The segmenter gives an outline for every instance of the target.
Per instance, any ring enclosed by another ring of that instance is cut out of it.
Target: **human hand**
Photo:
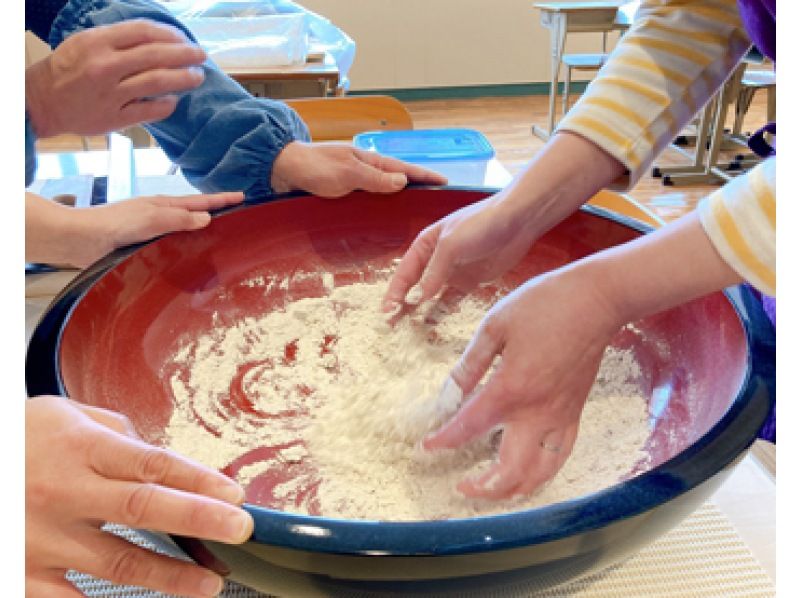
[[[242,488],[222,474],[139,440],[126,417],[103,409],[80,405],[64,398],[42,396],[26,401],[26,596],[82,596],[63,576],[71,569],[122,584],[141,586],[168,593],[196,597],[216,596],[224,585],[221,576],[201,567],[140,548],[100,529],[107,522],[230,543],[243,543],[253,532],[252,516],[239,507],[245,497]]]
[[[356,190],[362,190],[379,193],[391,193],[399,191],[410,183],[441,185],[448,183],[446,177],[427,169],[376,153],[358,149],[346,143],[305,143],[296,141],[287,145],[278,155],[273,165],[271,183],[275,192],[282,193],[294,190],[302,190],[323,197],[340,197]]]
[[[474,392],[449,421],[422,441],[425,449],[456,448],[502,424],[503,429],[497,462],[480,477],[460,482],[459,488],[465,495],[493,499],[531,493],[555,475],[567,459],[574,446],[580,415],[597,374],[604,350],[623,325],[741,282],[741,275],[723,259],[705,231],[696,211],[654,232],[618,246],[607,249],[531,280],[498,302],[487,315],[450,375],[465,397]],[[500,361],[483,386],[477,387],[497,356]]]
[[[169,232],[198,230],[208,225],[211,219],[209,211],[240,203],[245,198],[242,192],[221,192],[223,193],[182,196],[159,196],[135,198],[86,210],[83,214],[86,224],[83,243],[75,248],[76,265],[85,266],[116,249],[131,244],[144,241]]]
[[[211,217],[208,211],[218,209],[241,202],[244,196],[240,191],[203,195],[142,197],[90,208],[74,208],[63,206],[31,194],[26,195],[26,260],[35,262],[64,263],[80,267],[86,267],[117,248],[144,241],[169,232],[197,230],[209,225]]]
[[[424,449],[456,448],[502,424],[502,434],[497,461],[483,474],[461,482],[457,488],[466,496],[493,499],[530,494],[555,475],[570,455],[577,435],[580,415],[598,371],[605,348],[626,320],[607,301],[600,282],[581,269],[568,267],[533,279],[504,298],[489,311],[451,375],[465,397],[474,391],[498,355],[501,359],[488,379],[448,422],[424,440]]]
[[[591,142],[577,135],[560,132],[553,135],[546,145],[502,192],[488,199],[460,210],[430,226],[419,235],[402,259],[388,287],[383,306],[384,312],[398,312],[404,302],[411,305],[430,299],[446,285],[463,292],[498,277],[511,268],[521,259],[536,239],[575,210],[601,188],[619,177],[625,170],[624,166]]]
[[[175,93],[198,87],[205,80],[201,65],[206,58],[205,52],[174,27],[142,19],[87,29],[70,36],[47,57],[26,69],[26,106],[35,133],[42,138],[64,133],[84,135],[102,134],[136,124],[162,120],[172,113],[177,103]]]
[[[525,226],[523,218],[502,201],[502,193],[460,209],[428,227],[418,235],[399,263],[389,283],[383,302],[384,312],[395,312],[405,303],[415,305],[433,297],[446,286],[461,293],[466,293],[480,283],[495,279],[517,264],[527,252],[535,239],[532,228]]]

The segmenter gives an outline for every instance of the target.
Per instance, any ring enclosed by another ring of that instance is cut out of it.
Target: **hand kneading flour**
[[[422,437],[446,420],[458,406],[439,401],[441,387],[493,300],[467,298],[451,311],[420,308],[391,329],[378,309],[386,286],[385,280],[334,287],[329,273],[322,279],[328,296],[296,300],[260,318],[246,318],[230,326],[220,326],[182,346],[162,372],[171,385],[175,406],[163,444],[181,453],[232,475],[248,489],[248,499],[280,510],[342,518],[384,520],[420,520],[465,517],[517,510],[570,499],[612,485],[642,465],[647,458],[643,448],[649,435],[647,403],[636,382],[641,373],[630,352],[608,349],[583,414],[575,450],[555,479],[534,495],[497,502],[468,499],[455,490],[457,482],[488,467],[496,456],[496,433],[456,451],[424,452],[418,445]],[[260,277],[242,284],[272,286],[274,282]]]

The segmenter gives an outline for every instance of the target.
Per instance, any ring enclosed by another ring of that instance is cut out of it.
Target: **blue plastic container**
[[[394,157],[409,162],[422,165],[448,177],[449,185],[483,185],[488,164],[495,154],[494,150],[486,138],[476,130],[461,128],[443,128],[414,130],[368,132],[356,135],[353,139],[354,147]]]

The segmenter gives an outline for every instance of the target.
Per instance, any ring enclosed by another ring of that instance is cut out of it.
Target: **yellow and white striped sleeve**
[[[759,290],[774,297],[776,290],[776,161],[774,157],[766,160],[705,198],[698,206],[701,222],[708,236],[724,260],[745,279]]]
[[[625,189],[633,186],[657,157],[724,82],[751,45],[740,19],[736,0],[644,0],[630,29],[622,38],[604,66],[579,100],[559,124],[558,130],[574,132],[592,141],[624,164],[630,173],[613,184],[614,188]]]

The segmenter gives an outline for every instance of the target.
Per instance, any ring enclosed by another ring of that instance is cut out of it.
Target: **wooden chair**
[[[282,100],[288,105],[297,111],[309,128],[313,141],[350,141],[356,134],[367,131],[384,130],[404,130],[413,129],[413,120],[407,108],[398,100],[390,96],[375,95],[371,96],[321,97]],[[156,145],[145,129],[137,126],[126,129],[120,132],[131,138],[135,147],[148,147]]]
[[[367,131],[384,130],[404,130],[413,129],[413,120],[407,108],[398,100],[390,96],[357,96],[289,99],[284,102],[295,110],[308,126],[313,141],[351,141],[354,135]]]
[[[660,216],[647,207],[641,204],[628,195],[606,190],[602,190],[589,200],[589,204],[595,206],[603,208],[629,217],[657,228],[662,226],[666,223]]]
[[[404,130],[413,129],[413,120],[407,108],[398,100],[390,96],[365,96],[323,97],[287,99],[282,101],[295,110],[307,125],[313,141],[352,141],[353,136],[362,132],[378,130]],[[173,165],[168,174],[176,174],[177,166]]]

